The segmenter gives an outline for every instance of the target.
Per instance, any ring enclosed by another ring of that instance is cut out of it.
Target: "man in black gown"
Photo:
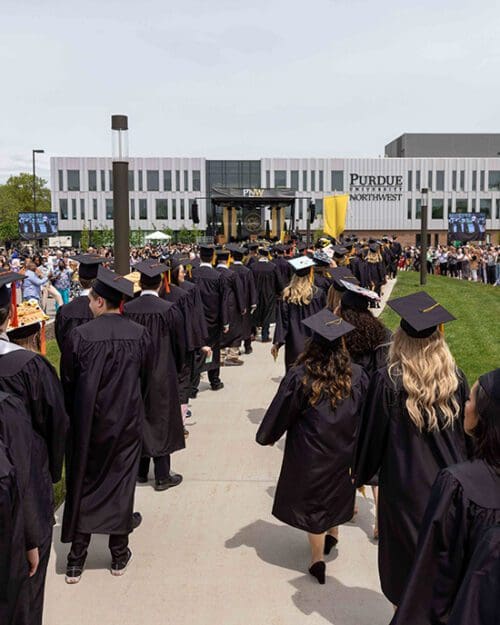
[[[98,275],[89,294],[90,306],[95,319],[75,329],[66,339],[61,364],[61,373],[71,424],[71,434],[67,457],[67,494],[63,520],[61,541],[73,543],[68,557],[66,583],[76,583],[80,580],[92,533],[109,534],[109,546],[112,556],[111,573],[118,576],[124,573],[132,555],[128,545],[129,535],[141,521],[140,515],[133,512],[135,486],[141,454],[145,415],[145,402],[152,373],[153,345],[148,330],[120,314],[120,305],[123,295],[133,297],[133,286],[131,282],[109,270],[99,267]]]
[[[259,252],[260,257],[258,261],[253,263],[250,268],[253,273],[256,288],[258,296],[258,303],[254,315],[254,325],[262,328],[262,342],[270,342],[271,340],[269,335],[270,325],[275,320],[275,309],[277,297],[280,296],[285,286],[281,276],[275,264],[270,262],[268,256],[268,250],[260,247]]]
[[[63,352],[65,339],[73,329],[93,319],[92,313],[89,307],[89,300],[88,296],[93,280],[97,277],[98,267],[106,259],[96,254],[82,254],[71,258],[79,263],[78,273],[80,283],[83,289],[80,295],[68,303],[60,306],[56,314],[54,329],[55,329],[55,336],[61,353]]]
[[[156,260],[148,260],[137,264],[134,269],[140,272],[141,295],[124,305],[124,315],[133,321],[145,327],[150,333],[155,349],[150,391],[146,399],[146,417],[144,431],[142,456],[139,467],[138,482],[147,483],[150,459],[154,460],[155,490],[163,491],[182,483],[182,476],[171,472],[170,454],[185,447],[184,431],[179,394],[178,375],[183,366],[185,354],[184,321],[181,312],[170,302],[160,299],[158,295],[162,273],[168,271],[168,267]]]
[[[30,605],[32,617],[31,624],[40,625],[42,621],[44,590],[46,574],[50,553],[54,520],[52,484],[59,482],[61,478],[68,424],[68,417],[65,410],[61,384],[54,369],[44,357],[10,342],[6,332],[12,312],[10,290],[5,285],[23,279],[22,275],[4,271],[0,275],[0,390],[19,398],[31,419],[37,458],[37,486],[33,499],[33,514],[37,518],[39,562],[37,573],[30,578]],[[30,333],[30,325],[23,331]]]
[[[275,246],[276,257],[270,262],[276,265],[281,276],[282,282],[285,286],[288,285],[292,277],[293,273],[291,266],[288,261],[285,257],[285,253],[289,248],[286,246],[280,244]]]
[[[251,345],[253,333],[252,322],[253,324],[253,313],[257,306],[257,294],[253,274],[250,269],[243,264],[243,259],[245,254],[245,250],[237,245],[234,245],[230,248],[233,261],[229,268],[237,274],[241,282],[244,293],[245,301],[245,313],[242,319],[242,339],[244,343],[245,354],[249,355],[253,351]]]

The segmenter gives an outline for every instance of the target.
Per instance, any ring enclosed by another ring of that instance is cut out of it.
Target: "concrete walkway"
[[[374,506],[367,488],[367,500],[358,495],[359,512],[354,522],[341,527],[339,547],[327,560],[327,583],[322,587],[307,574],[309,550],[305,534],[282,524],[271,516],[272,498],[282,459],[283,441],[273,447],[262,448],[254,442],[256,430],[284,372],[282,356],[274,363],[269,344],[254,343],[254,354],[245,357],[244,367],[222,368],[223,390],[214,394],[203,381],[198,398],[193,403],[193,420],[186,450],[173,456],[172,468],[185,476],[181,487],[162,493],[155,492],[150,484],[137,487],[135,509],[142,512],[145,521],[130,538],[134,559],[124,577],[115,578],[110,575],[106,536],[94,537],[82,580],[77,586],[65,585],[64,576],[67,547],[59,542],[60,509],[48,576],[44,625],[294,625],[298,624],[385,625],[390,619],[393,610],[380,592],[376,560],[378,546],[371,540],[374,520]]]

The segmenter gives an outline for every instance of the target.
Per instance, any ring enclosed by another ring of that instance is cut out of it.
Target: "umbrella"
[[[150,234],[145,237],[146,240],[170,240],[171,236],[160,231],[153,232],[155,233]]]

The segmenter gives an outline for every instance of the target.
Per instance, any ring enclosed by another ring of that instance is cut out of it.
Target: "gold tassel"
[[[445,330],[444,323],[442,323],[438,325],[438,329],[440,333],[444,336],[445,332]]]
[[[44,357],[46,354],[46,336],[45,325],[45,321],[42,321],[42,323],[40,333],[40,352]]]

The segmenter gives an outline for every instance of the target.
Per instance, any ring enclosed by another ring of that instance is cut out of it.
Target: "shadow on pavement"
[[[256,425],[260,425],[265,414],[266,410],[261,408],[257,408],[255,409],[247,409],[247,417],[251,423]]]

